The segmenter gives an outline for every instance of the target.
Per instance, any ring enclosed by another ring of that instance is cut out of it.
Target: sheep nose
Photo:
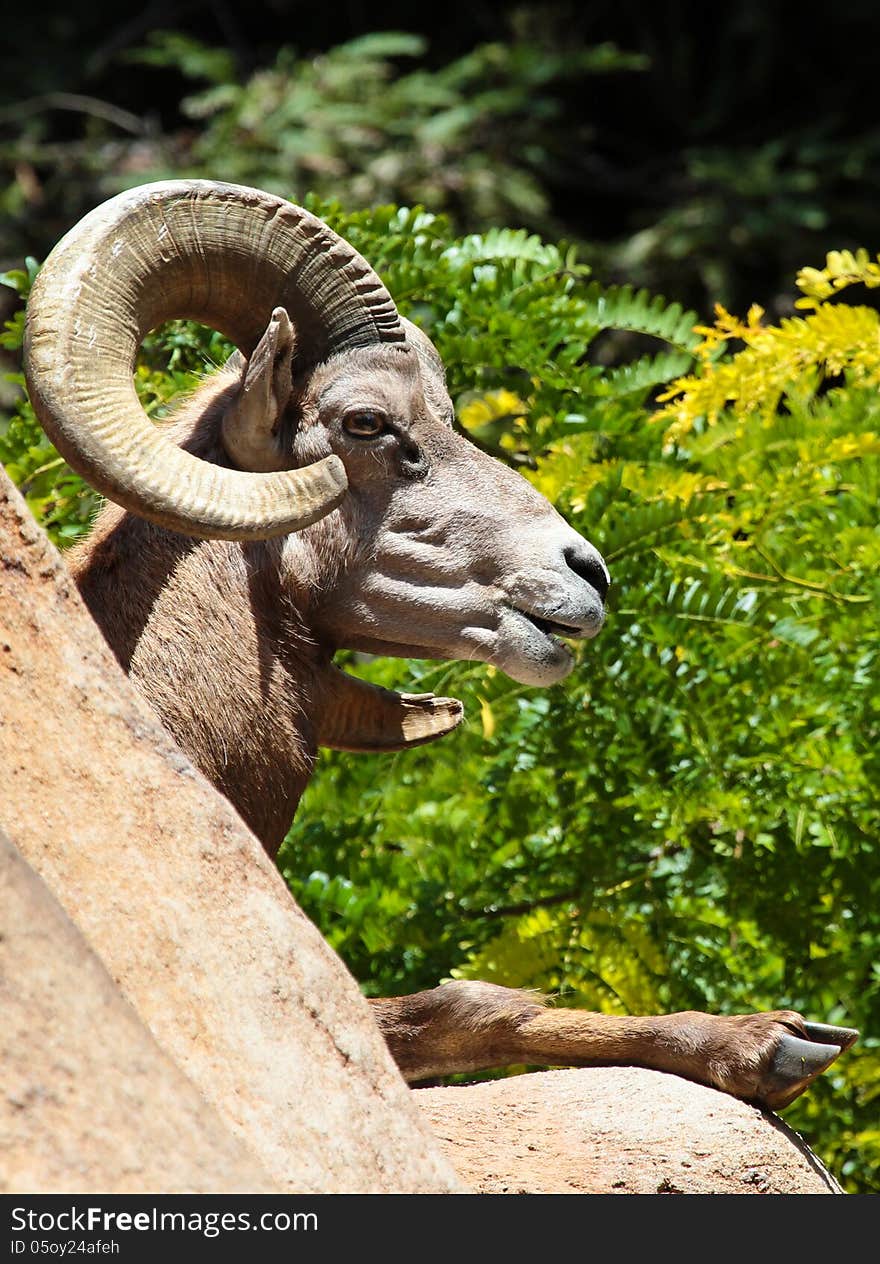
[[[585,540],[581,540],[567,545],[563,551],[564,558],[569,568],[596,591],[604,604],[611,581],[606,564],[597,550]]]

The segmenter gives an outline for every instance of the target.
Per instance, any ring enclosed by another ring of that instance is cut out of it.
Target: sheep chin
[[[504,612],[495,635],[491,655],[487,654],[484,660],[496,666],[517,683],[537,687],[546,687],[559,683],[571,673],[575,664],[574,656],[566,644],[550,633],[543,631],[533,622],[518,611],[511,609]]]

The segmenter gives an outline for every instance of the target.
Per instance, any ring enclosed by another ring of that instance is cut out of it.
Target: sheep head
[[[594,636],[601,626],[608,576],[600,556],[526,481],[455,433],[441,360],[426,335],[400,317],[379,278],[354,250],[308,212],[259,191],[200,181],[179,181],[132,190],[92,212],[55,249],[38,278],[27,314],[26,371],[36,412],[61,452],[97,489],[143,518],[188,536],[259,542],[284,591],[295,594],[298,614],[330,657],[340,647],[411,657],[486,660],[525,684],[551,685],[570,672],[573,657],[559,638]],[[132,370],[140,340],[157,323],[174,316],[196,318],[228,335],[240,349],[199,395],[194,424],[182,448],[146,419],[133,391]],[[353,682],[331,668],[327,677],[334,719],[320,732],[323,743],[355,749],[394,748],[441,735],[458,722],[462,710],[454,700],[391,694]]]

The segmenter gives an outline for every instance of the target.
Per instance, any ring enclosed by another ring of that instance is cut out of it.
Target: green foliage
[[[803,259],[816,257],[830,240],[851,246],[872,234],[880,168],[874,57],[876,14],[870,0],[851,0],[834,12],[833,49],[847,69],[818,91],[816,70],[828,62],[828,32],[810,16],[752,0],[708,12],[694,1],[642,7],[635,22],[628,6],[575,3],[460,6],[453,19],[441,8],[378,10],[366,5],[303,9],[291,0],[259,0],[213,21],[200,5],[165,11],[174,30],[150,34],[157,12],[149,6],[125,21],[111,0],[96,0],[81,14],[51,0],[33,11],[19,5],[8,12],[0,106],[0,258],[47,250],[64,228],[104,197],[153,173],[239,178],[301,197],[305,188],[341,197],[350,206],[388,199],[451,211],[459,231],[495,220],[581,241],[601,276],[625,278],[707,310],[715,299],[741,309],[753,298],[780,313],[791,274]],[[382,19],[406,24],[405,32],[371,32]]]
[[[878,606],[880,599],[878,401],[870,373],[803,373],[795,380],[739,372],[727,336],[772,337],[775,327],[744,323],[700,351],[695,317],[656,297],[591,282],[573,250],[508,230],[453,238],[447,220],[416,208],[354,212],[314,199],[310,203],[376,265],[403,309],[427,329],[444,357],[461,428],[528,476],[607,556],[614,576],[607,627],[595,641],[578,647],[575,672],[548,692],[519,687],[484,665],[358,660],[349,665],[383,684],[461,696],[469,719],[440,749],[424,748],[390,758],[326,754],[280,859],[292,889],[371,994],[418,989],[445,977],[479,977],[556,992],[569,1004],[619,1012],[699,1008],[732,1012],[789,1005],[819,1019],[858,1025],[864,1040],[787,1115],[852,1189],[877,1189],[880,1164],[880,969]],[[152,342],[140,374],[151,408],[165,402],[203,364],[222,355],[208,334],[177,327]],[[728,390],[711,414],[694,406],[671,442],[655,397],[664,384],[680,403],[692,384],[726,371]],[[806,277],[812,315],[786,325],[786,347],[815,363],[811,318],[821,314],[850,265]],[[636,357],[607,366],[607,349],[627,348],[637,334]],[[178,358],[169,375],[152,359],[164,345]],[[830,303],[842,329],[855,308]],[[4,455],[18,442],[10,426]]]
[[[24,378],[21,372],[6,374],[6,380],[18,389],[17,404],[10,417],[0,416],[0,462],[24,494],[31,510],[58,545],[69,543],[87,530],[88,524],[99,500],[66,465],[51,444],[40,426],[24,393]],[[36,261],[28,257],[24,268],[0,274],[0,283],[15,291],[22,299],[26,299],[39,266]],[[20,349],[24,331],[24,309],[20,308],[6,323],[0,338],[0,346],[9,351]]]
[[[371,33],[337,46],[318,57],[302,57],[292,46],[281,47],[273,65],[263,67],[244,82],[236,82],[231,56],[173,31],[152,33],[148,48],[132,55],[134,59],[180,71],[190,80],[208,80],[209,86],[187,97],[180,108],[199,127],[185,158],[188,173],[212,176],[221,168],[225,178],[295,196],[307,190],[331,196],[344,187],[349,206],[409,200],[460,213],[464,223],[523,218],[532,222],[547,215],[547,199],[535,174],[545,160],[561,110],[559,87],[572,80],[642,65],[642,58],[624,55],[610,45],[561,51],[535,41],[483,44],[436,70],[428,67],[424,37],[402,32]]]
[[[783,397],[745,410],[734,393],[711,426],[698,420],[671,445],[653,400],[658,379],[736,360],[716,346],[711,361],[698,359],[695,319],[658,299],[589,283],[567,249],[525,258],[521,238],[500,254],[486,243],[443,247],[443,225],[409,211],[336,220],[368,257],[378,257],[393,291],[414,306],[448,363],[461,424],[485,445],[519,466],[605,554],[615,577],[607,629],[579,654],[578,668],[564,686],[539,694],[474,665],[372,664],[374,680],[463,696],[471,721],[454,738],[454,759],[430,749],[384,761],[327,755],[282,860],[294,889],[372,993],[428,986],[442,974],[548,988],[575,1005],[622,1011],[696,1007],[732,1011],[789,1006],[863,1028],[861,1050],[788,1114],[855,1189],[877,1183],[876,1100],[880,1087],[878,938],[878,636],[878,403],[867,374],[826,381],[805,374]],[[658,352],[606,370],[593,362],[590,350],[607,329],[653,335]],[[811,328],[789,325],[788,341],[809,355]]]

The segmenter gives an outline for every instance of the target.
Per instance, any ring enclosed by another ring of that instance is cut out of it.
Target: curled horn
[[[463,718],[462,703],[455,699],[426,694],[397,693],[352,676],[331,665],[324,679],[325,707],[318,733],[319,744],[330,748],[358,752],[399,751],[426,743],[446,735],[456,728]]]
[[[286,309],[297,332],[296,350],[314,362],[338,350],[386,342],[407,347],[406,334],[391,297],[376,274],[354,249],[311,213],[270,194],[240,186],[193,180],[145,185],[109,200],[81,220],[54,249],[39,274],[28,305],[25,341],[25,370],[33,406],[50,438],[69,463],[100,492],[142,517],[185,534],[207,538],[258,539],[298,530],[330,512],[343,498],[348,483],[341,462],[334,455],[303,469],[256,472],[218,467],[181,450],[152,425],[137,400],[132,377],[138,347],[148,331],[174,317],[195,319],[227,335],[247,358],[255,350],[278,306]]]

